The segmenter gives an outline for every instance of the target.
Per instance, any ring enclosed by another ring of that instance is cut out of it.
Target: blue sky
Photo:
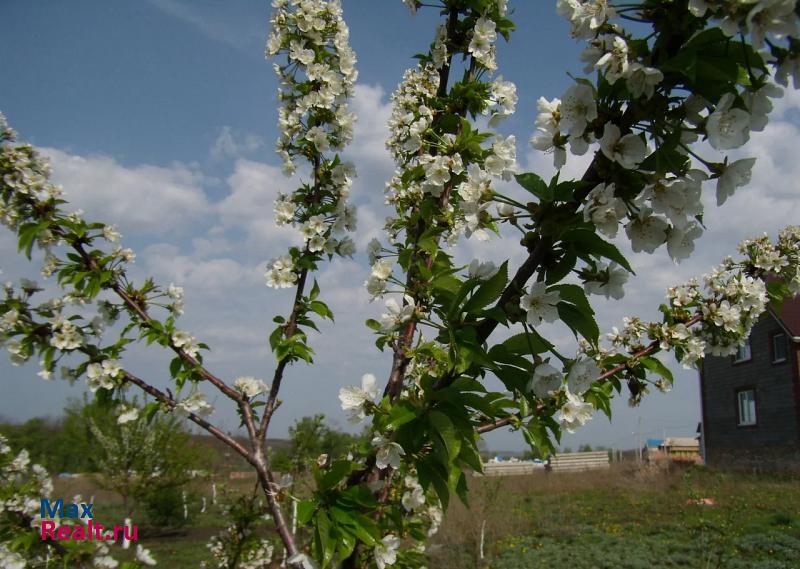
[[[174,161],[203,161],[223,125],[238,131],[256,133],[269,140],[275,139],[275,80],[262,51],[270,9],[268,1],[150,0],[143,2],[115,2],[83,0],[78,2],[8,0],[0,8],[2,37],[15,48],[3,54],[5,82],[0,100],[9,119],[35,143],[69,149],[80,154],[100,153],[110,155],[123,164],[168,164]],[[511,49],[499,46],[504,75],[519,84],[521,96],[519,119],[530,121],[539,94],[557,95],[568,83],[567,70],[578,71],[579,44],[566,38],[569,26],[555,14],[550,2],[518,2],[515,18],[520,24]],[[360,81],[392,91],[415,52],[422,51],[431,38],[438,13],[428,8],[413,18],[399,0],[343,0],[352,35],[352,45],[359,55]],[[261,152],[262,159],[275,161],[268,153]]]
[[[287,312],[288,295],[266,289],[262,277],[265,261],[283,251],[292,237],[272,227],[272,202],[278,189],[291,190],[291,182],[279,175],[279,161],[272,150],[276,132],[276,80],[262,52],[270,9],[267,1],[151,0],[142,2],[6,0],[0,4],[0,34],[4,39],[0,109],[20,133],[50,154],[56,180],[63,184],[69,198],[91,216],[116,223],[139,255],[132,273],[138,278],[152,274],[162,283],[176,282],[186,288],[187,310],[182,325],[214,348],[207,361],[213,370],[232,379],[241,374],[270,378],[273,362],[265,347],[272,314]],[[598,303],[601,325],[606,330],[630,312],[653,318],[667,286],[703,272],[733,250],[741,238],[780,227],[798,219],[798,207],[787,187],[800,171],[785,142],[798,138],[796,95],[780,103],[776,121],[743,152],[760,157],[752,188],[733,197],[720,212],[708,205],[708,232],[694,260],[675,267],[663,251],[633,258],[639,277],[622,303]],[[416,52],[424,50],[433,35],[437,13],[426,9],[413,18],[399,0],[342,0],[360,70],[354,109],[360,114],[355,141],[349,152],[360,172],[353,196],[361,214],[357,242],[362,245],[378,233],[383,217],[383,184],[394,168],[383,148],[389,96]],[[337,316],[337,328],[326,325],[321,336],[312,341],[318,353],[318,366],[290,368],[283,406],[276,417],[274,436],[283,436],[293,419],[322,411],[340,426],[346,426],[336,395],[341,384],[357,383],[363,372],[385,375],[390,358],[377,352],[362,322],[381,313],[382,304],[369,304],[360,286],[368,271],[362,254],[353,261],[336,261],[319,278]],[[520,99],[517,113],[502,129],[517,136],[521,165],[551,175],[551,158],[534,152],[526,143],[534,128],[537,97],[557,97],[571,82],[566,72],[580,74],[580,45],[569,37],[568,24],[555,15],[555,1],[512,1],[518,28],[510,46],[499,44],[500,74],[518,84]],[[640,416],[645,434],[692,435],[699,419],[697,375],[674,366],[679,380],[672,394],[654,394],[638,409],[628,409],[623,399],[617,403],[614,423],[599,417],[564,442],[631,446]],[[80,396],[81,387],[37,379],[35,365],[16,368],[0,360],[0,379],[5,385],[0,415],[15,419],[58,414],[66,398]],[[136,348],[124,363],[161,386],[168,354]],[[36,275],[36,269],[19,260],[9,234],[0,234],[0,264],[4,279]],[[501,261],[518,248],[500,239],[488,245],[467,243],[458,254],[465,262],[475,256]],[[497,433],[489,441],[493,448],[523,448],[517,434]],[[238,423],[233,412],[219,401],[215,420],[231,430]],[[582,162],[570,162],[565,171],[579,175]]]

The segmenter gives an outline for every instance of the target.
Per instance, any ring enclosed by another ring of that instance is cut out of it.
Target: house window
[[[783,333],[777,333],[772,336],[772,354],[773,358],[771,362],[776,363],[785,362],[787,355],[785,336]]]
[[[747,361],[751,360],[751,350],[749,337],[745,342],[745,343],[739,346],[736,353],[734,357],[734,363],[738,363]]]
[[[748,389],[737,392],[738,412],[738,426],[749,426],[756,425],[757,421],[756,412],[755,389]]]

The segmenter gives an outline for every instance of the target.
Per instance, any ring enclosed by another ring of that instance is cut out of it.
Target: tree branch
[[[246,450],[244,446],[205,419],[193,413],[188,413],[188,419],[190,420],[234,450],[249,462],[255,466],[254,460],[252,454]],[[123,370],[124,380],[136,385],[144,391],[174,410],[178,403],[175,399],[157,388],[151,385],[144,380],[127,371]]]
[[[256,435],[258,443],[262,446],[265,442],[272,417],[278,406],[278,397],[285,369],[288,364],[288,359],[284,358],[278,362],[273,377],[263,416]],[[297,332],[297,320],[299,316],[302,299],[309,272],[308,268],[303,268],[300,273],[296,287],[295,295],[290,315],[285,326],[284,336],[289,339]],[[320,200],[321,166],[320,154],[314,154],[313,161],[314,180],[315,184],[311,204],[318,204]]]
[[[201,377],[206,380],[228,397],[240,403],[243,399],[242,395],[227,385],[224,381],[207,370],[197,359],[178,347],[174,346],[170,339],[170,348],[182,359],[197,369]],[[140,326],[149,327],[151,318],[146,309],[136,301],[127,293],[117,277],[113,277],[108,287],[118,295],[132,312],[136,314],[140,321]],[[80,242],[69,243],[76,252],[80,255],[87,267],[94,271],[101,271],[95,261],[86,251]]]
[[[654,352],[661,342],[655,339],[650,344],[634,354],[627,361],[616,366],[602,373],[594,382],[603,381],[612,377],[618,373],[632,367],[633,362]],[[497,420],[493,422],[478,426],[475,430],[477,434],[483,434],[508,425],[517,420],[525,419],[518,414],[514,414]],[[697,314],[684,324],[687,328],[696,324],[702,320],[702,314]]]

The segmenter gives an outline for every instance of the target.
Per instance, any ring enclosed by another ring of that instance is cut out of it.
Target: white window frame
[[[738,426],[755,426],[757,423],[757,415],[755,389],[750,388],[738,391],[736,395],[737,399],[737,422]]]
[[[772,363],[781,363],[786,361],[788,352],[786,344],[786,335],[781,332],[777,332],[772,337]],[[776,349],[779,344],[782,349],[783,353],[782,357],[777,357],[778,350]],[[780,338],[780,343],[775,342]]]
[[[737,352],[734,356],[734,363],[740,363],[750,361],[752,358],[752,352],[750,343],[750,339],[748,338],[743,345],[741,345],[737,348]]]

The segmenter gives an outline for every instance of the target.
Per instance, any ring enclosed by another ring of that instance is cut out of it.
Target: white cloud
[[[256,151],[264,146],[264,141],[262,137],[254,134],[240,134],[235,132],[228,126],[223,126],[218,136],[215,140],[210,150],[211,157],[218,160],[226,158],[238,158]]]
[[[191,255],[181,255],[178,248],[173,245],[161,243],[147,247],[140,256],[147,268],[147,274],[157,275],[162,283],[174,282],[185,287],[193,293],[200,293],[204,298],[224,296],[263,283],[263,263],[251,265],[241,263],[231,258],[222,258],[200,259]]]
[[[252,28],[242,29],[240,22],[230,18],[231,14],[236,12],[235,7],[228,4],[204,3],[202,7],[197,4],[190,3],[179,0],[146,0],[152,5],[162,12],[191,26],[208,38],[233,48],[249,56],[254,53],[253,47],[264,41],[261,29]]]
[[[385,146],[389,133],[387,123],[391,115],[391,104],[386,100],[386,93],[380,85],[369,85],[361,83],[355,85],[352,109],[358,118],[354,131],[353,144],[348,148],[347,153],[359,158],[359,165],[366,163],[369,168],[379,167],[393,169],[393,164],[391,156]]]
[[[128,167],[122,165],[112,158],[104,156],[81,157],[54,148],[43,148],[41,152],[50,158],[54,181],[65,187],[66,198],[71,206],[83,209],[90,218],[118,224],[125,233],[164,234],[185,230],[205,218],[209,212],[209,204],[203,189],[204,176],[194,168],[178,162],[169,167],[144,165]]]
[[[248,246],[255,247],[263,251],[267,246],[277,254],[289,243],[298,244],[300,234],[289,226],[276,227],[273,220],[273,204],[279,192],[290,193],[298,183],[296,178],[288,180],[277,167],[239,158],[235,164],[233,174],[228,178],[229,194],[215,208],[220,217],[221,224],[227,229],[238,228],[244,230],[248,236]]]

